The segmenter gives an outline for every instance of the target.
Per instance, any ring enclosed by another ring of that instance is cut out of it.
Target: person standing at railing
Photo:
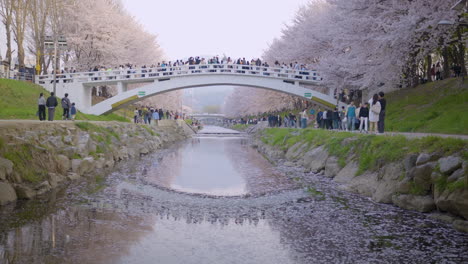
[[[48,109],[48,121],[52,121],[54,120],[55,110],[56,106],[57,108],[58,103],[57,99],[55,96],[54,92],[51,92],[51,93],[50,97],[48,97],[46,102],[46,106]]]
[[[40,96],[38,100],[38,116],[40,121],[45,121],[46,117],[46,110],[45,112],[46,106],[46,99],[44,97],[43,93],[40,93]]]
[[[67,93],[64,95],[66,96],[61,99],[61,105],[63,109],[62,121],[63,120],[68,120],[69,118],[69,111],[71,106],[71,102],[69,98],[68,97],[68,93]]]

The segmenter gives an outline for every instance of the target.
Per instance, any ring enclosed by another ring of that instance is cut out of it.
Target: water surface
[[[403,210],[390,205],[372,203],[369,199],[340,191],[329,179],[287,167],[274,167],[248,145],[248,137],[196,137],[159,153],[144,157],[139,160],[119,164],[117,171],[107,176],[105,183],[95,179],[78,183],[52,193],[43,200],[17,203],[0,209],[0,263],[12,264],[23,263],[144,263],[214,263],[218,264],[233,263],[468,263],[468,235],[455,231],[448,225],[429,219],[427,215]],[[306,183],[298,186],[297,179],[304,179]]]

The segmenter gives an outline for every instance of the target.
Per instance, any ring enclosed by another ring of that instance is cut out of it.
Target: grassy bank
[[[51,94],[39,86],[31,83],[5,79],[0,79],[0,93],[2,97],[0,101],[0,119],[30,119],[37,120],[36,111],[37,113],[37,101],[41,92],[45,94],[46,97]],[[77,120],[102,121],[112,121],[129,122],[129,120],[119,115],[113,114],[98,116],[84,114],[80,112],[76,115]],[[59,106],[56,115],[56,119],[59,119],[62,113],[62,110]]]
[[[468,79],[463,83],[458,79],[451,78],[443,81],[433,82],[418,86],[417,88],[404,89],[396,91],[387,95],[388,106],[386,120],[386,127],[388,131],[411,132],[441,133],[452,134],[468,134]]]
[[[237,125],[233,125],[231,128],[231,129],[243,132],[244,131],[252,125],[246,124],[235,124]]]
[[[287,129],[271,128],[263,131],[261,137],[262,141],[266,144],[279,147],[285,150],[300,142],[309,146],[308,149],[313,147],[324,146],[330,154],[339,158],[339,166],[344,167],[349,156],[354,156],[359,165],[358,175],[368,170],[375,170],[390,162],[395,162],[404,159],[405,156],[411,153],[431,153],[437,151],[444,155],[448,155],[461,152],[464,159],[468,160],[468,141],[459,139],[434,137],[427,137],[416,139],[408,139],[403,136],[386,136],[364,135],[351,133],[326,131],[322,130],[308,129],[301,130],[295,129]]]

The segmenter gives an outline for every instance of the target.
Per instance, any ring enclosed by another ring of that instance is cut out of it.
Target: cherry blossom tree
[[[457,26],[438,26],[441,20],[456,20],[461,11],[455,11],[450,8],[455,1],[439,0],[311,0],[309,4],[300,9],[292,23],[283,30],[281,38],[273,40],[269,48],[264,54],[263,59],[272,62],[276,61],[288,63],[297,61],[308,64],[311,69],[318,70],[324,80],[325,85],[332,89],[350,88],[364,90],[371,94],[380,90],[391,91],[402,87],[413,86],[426,76],[433,57],[438,50],[444,50],[452,41]],[[448,73],[450,66],[447,58],[448,50],[441,62],[444,66],[444,71]],[[458,39],[456,50],[463,50],[467,37]],[[249,100],[260,101],[262,98],[252,98],[256,95],[239,93],[236,97],[250,97]],[[283,107],[289,104],[286,96],[278,107]]]

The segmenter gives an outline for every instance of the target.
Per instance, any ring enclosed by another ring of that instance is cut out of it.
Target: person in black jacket
[[[359,114],[360,123],[359,127],[359,131],[361,132],[363,131],[363,127],[364,125],[364,130],[367,134],[368,130],[369,112],[369,103],[365,103],[364,106],[361,107]]]
[[[335,108],[332,114],[333,125],[333,129],[337,130],[339,128],[340,118],[338,108]]]
[[[46,106],[48,109],[48,121],[52,121],[54,120],[55,110],[56,106],[57,108],[58,103],[57,99],[54,95],[54,92],[51,92],[51,96],[47,98],[46,105]]]
[[[386,106],[386,99],[383,97],[385,96],[384,92],[379,92],[378,96],[378,100],[381,106],[381,110],[379,114],[379,120],[377,124],[379,133],[384,133],[385,128],[385,124]]]

